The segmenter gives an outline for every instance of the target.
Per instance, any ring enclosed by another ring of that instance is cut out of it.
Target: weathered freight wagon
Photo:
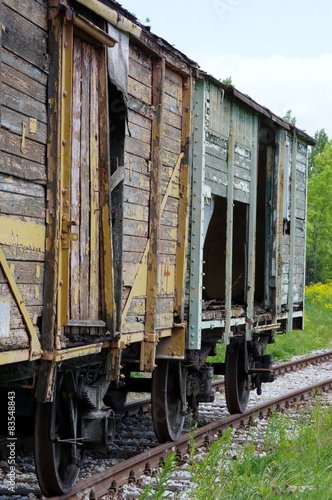
[[[16,418],[32,416],[35,422],[35,464],[41,488],[47,496],[70,490],[78,475],[81,445],[113,447],[115,411],[124,404],[128,391],[151,391],[154,428],[160,441],[175,440],[180,435],[186,414],[197,409],[198,402],[212,401],[211,384],[213,373],[225,373],[227,403],[231,413],[245,410],[250,389],[272,380],[271,360],[263,351],[277,331],[302,327],[303,306],[307,146],[312,139],[234,89],[201,72],[195,63],[151,32],[112,0],[0,0],[1,18],[0,295],[0,394],[3,409],[7,404],[9,391],[16,403]],[[228,345],[225,364],[206,363],[219,341]],[[152,373],[152,378],[136,379],[131,374],[139,371]]]

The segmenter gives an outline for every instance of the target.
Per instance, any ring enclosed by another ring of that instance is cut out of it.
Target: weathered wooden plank
[[[33,250],[19,246],[2,244],[1,248],[3,251],[7,261],[28,261],[37,262],[41,263],[41,266],[45,259],[45,252],[41,251]],[[40,223],[40,219],[38,222]]]
[[[152,63],[151,56],[149,56],[146,52],[136,45],[132,44],[130,44],[129,50],[129,54],[130,58],[147,68],[151,70],[152,70]]]
[[[161,220],[161,224],[164,225],[168,226],[177,227],[178,223],[178,214],[173,212],[169,212],[165,210],[164,211]]]
[[[48,71],[47,46],[47,32],[40,28],[30,21],[24,18],[11,9],[4,5],[2,6],[2,14],[3,18],[2,23],[3,27],[3,46],[12,52],[41,69]],[[32,46],[34,50],[31,50]]]
[[[29,348],[29,342],[28,335],[25,330],[11,330],[10,337],[2,337],[0,340],[0,351],[5,352],[13,350],[14,351],[20,349]]]
[[[123,224],[123,234],[127,236],[134,236],[143,237],[147,238],[148,234],[148,223],[143,221],[138,221],[134,220],[124,219]]]
[[[131,110],[142,115],[143,116],[149,119],[153,119],[154,115],[154,111],[151,107],[151,106],[143,102],[134,96],[128,95],[128,99],[127,103],[129,110]]]
[[[18,194],[9,192],[2,192],[0,199],[0,212],[3,214],[24,216],[31,217],[36,217],[37,214],[41,218],[45,218],[45,200],[42,198],[37,198]]]
[[[134,316],[144,316],[145,312],[145,298],[138,298],[134,297],[128,310],[127,317]]]
[[[22,319],[22,317],[16,306],[12,305],[10,313],[10,327],[12,331],[18,329],[25,330],[25,325]],[[39,332],[38,324],[39,322],[39,318],[42,316],[43,306],[28,306],[27,311],[36,330]]]
[[[249,204],[250,200],[250,193],[248,192],[244,192],[242,188],[242,183],[239,183],[240,187],[241,188],[237,188],[236,185],[236,183],[234,183],[235,187],[234,188],[234,200],[239,201],[243,203]]]
[[[210,153],[206,152],[205,155],[205,163],[206,167],[209,167],[217,171],[227,173],[227,164],[226,157],[227,159],[227,154],[225,151],[225,159],[222,159],[210,154]]]
[[[234,156],[234,164],[237,166],[247,170],[250,171],[251,167],[251,160],[247,158],[242,156],[235,153]]]
[[[164,127],[164,136],[177,142],[181,142],[181,130],[175,127],[165,124]]]
[[[3,48],[2,53],[3,62],[15,72],[16,78],[15,76],[14,81],[20,78],[17,73],[20,73],[35,82],[39,83],[46,90],[48,75],[42,70],[26,61],[20,57],[13,53]],[[40,86],[37,85],[36,90],[36,98],[38,99],[42,92]],[[25,85],[22,90],[25,89]],[[29,90],[32,92],[32,89]]]
[[[212,194],[223,197],[227,197],[227,186],[224,185],[220,183],[215,182],[207,178],[206,179],[206,183],[211,189]]]
[[[164,123],[169,125],[173,127],[181,130],[182,124],[182,116],[176,113],[174,113],[165,109],[164,114]]]
[[[3,83],[8,85],[19,91],[35,99],[42,103],[46,103],[46,86],[40,83],[19,71],[6,64],[3,64],[2,69],[2,79]],[[21,59],[22,63],[25,62]]]
[[[135,172],[144,174],[145,175],[149,176],[149,161],[145,158],[133,155],[126,151],[125,156],[125,160],[126,170],[131,173]]]
[[[219,159],[225,161],[227,160],[227,150],[224,148],[215,144],[210,143],[206,143],[205,149],[206,153]]]
[[[170,226],[168,226],[162,225],[160,229],[160,238],[163,240],[173,241],[177,241],[177,233],[176,229]]]
[[[149,206],[149,193],[136,188],[133,188],[129,186],[126,186],[124,192],[124,201],[127,202],[131,203],[135,203],[138,205]]]
[[[124,255],[125,255],[127,251],[129,253],[134,250],[134,251],[139,253],[141,257],[144,250],[147,242],[146,238],[134,236],[127,236],[125,235],[123,239],[123,243]]]
[[[209,145],[213,145],[218,146],[217,150],[219,151],[226,150],[227,152],[228,142],[224,138],[219,135],[215,134],[217,133],[213,133],[209,130],[206,130],[205,135],[205,140]]]
[[[131,170],[130,165],[129,168],[126,168],[125,171],[124,181],[125,185],[133,187],[138,188],[145,191],[149,191],[150,187],[150,177],[151,176],[142,174],[142,173]]]
[[[123,215],[125,219],[129,219],[138,221],[142,221],[147,222],[149,217],[149,211],[148,207],[146,207],[139,205],[128,203],[127,202],[124,206],[124,210]]]
[[[81,88],[82,66],[82,53],[81,46],[75,39],[73,61],[74,61],[73,76],[72,101],[72,130],[71,145],[72,149],[71,168],[71,220],[80,222],[80,197],[81,187],[80,182],[81,174],[80,170],[81,164]],[[70,255],[70,319],[80,319],[80,230],[79,225],[71,227],[71,232],[77,234],[77,241],[72,243]]]
[[[166,94],[164,96],[164,103],[165,109],[174,113],[182,116],[182,102]]]
[[[145,84],[146,86],[151,87],[152,85],[152,71],[148,68],[140,63],[131,58],[129,58],[129,76],[134,79]]]
[[[26,261],[22,262],[22,261],[7,260],[7,262],[10,267],[12,273],[17,284],[42,284],[44,277],[44,266],[40,262]],[[0,268],[0,283],[7,283],[7,280],[4,275]]]
[[[212,168],[208,165],[206,165],[205,168],[205,179],[218,185],[220,185],[227,186],[228,182],[228,179],[227,172],[218,170]]]
[[[128,118],[129,124],[134,124],[144,128],[150,131],[151,131],[152,126],[151,119],[150,119],[146,117],[141,114],[129,109],[128,112]]]
[[[180,154],[181,150],[181,142],[178,138],[177,140],[171,139],[167,137],[164,137],[163,146],[164,144],[164,150],[174,153],[178,155]]]
[[[165,313],[161,314],[156,314],[156,329],[160,329],[169,328],[173,327],[174,320],[173,313]]]
[[[2,129],[1,132],[1,150],[8,153],[15,155],[22,158],[36,162],[40,164],[45,168],[46,156],[46,147],[32,140],[28,139],[25,140],[24,148],[21,147],[21,138],[15,134],[7,130]]]
[[[45,166],[11,154],[1,152],[0,159],[0,172],[7,174],[11,174],[14,176],[33,181],[39,181],[45,183],[46,181],[46,171]]]
[[[138,140],[131,137],[126,136],[125,142],[126,152],[136,156],[138,156],[142,158],[149,159],[150,157],[150,144],[148,144]]]
[[[182,105],[182,81],[180,86],[178,83],[175,83],[169,79],[165,79],[165,83],[164,88],[165,94],[166,94],[172,97],[178,101],[179,105],[183,106]]]
[[[90,294],[89,298],[90,302],[90,318],[97,319],[101,303],[100,302],[100,247],[99,243],[100,237],[100,218],[99,220],[100,199],[99,195],[100,191],[99,172],[99,119],[98,82],[98,77],[99,71],[97,55],[97,50],[91,48],[91,67],[90,90],[90,104],[89,108],[90,112],[90,271]]]
[[[90,112],[83,112],[80,117],[81,123],[81,167],[80,176],[81,194],[80,230],[80,305],[81,319],[89,318],[89,269],[90,259],[89,255],[91,250],[90,243],[90,170],[89,161],[90,163],[90,142],[89,138],[90,126]],[[82,42],[82,75],[81,98],[81,110],[90,110],[90,89],[91,67],[91,47],[86,43]]]
[[[164,149],[163,148],[162,157],[163,165],[171,167],[173,167],[175,166],[178,159],[179,155],[176,153],[171,152]]]
[[[139,317],[133,316],[135,317],[127,317],[127,318],[123,325],[122,331],[124,334],[129,333],[135,333],[142,332],[142,336],[144,332],[144,330],[145,316]]]
[[[4,174],[0,174],[0,191],[25,195],[40,198],[45,198],[45,188],[39,184],[36,184],[28,181],[15,178]]]
[[[129,251],[127,251],[123,252],[123,262],[130,263],[138,264],[141,262],[142,256],[142,252],[137,251],[133,251],[137,249],[136,248]]]
[[[8,84],[3,83],[2,90],[3,88],[2,97],[2,105],[7,107],[29,117],[34,118],[41,122],[46,123],[47,121],[46,107],[45,104],[28,95],[22,93],[21,91],[7,85]]]
[[[166,81],[169,80],[174,83],[181,87],[183,86],[183,79],[182,75],[175,71],[169,67],[166,67],[165,73]]]
[[[167,256],[174,255],[176,254],[176,250],[177,242],[172,240],[161,239],[160,244],[160,256],[164,255],[163,254]]]
[[[25,150],[25,143],[26,139],[30,139],[44,145],[47,143],[47,128],[46,124],[39,121],[37,121],[35,133],[30,127],[29,117],[18,112],[3,106],[1,116],[1,126],[6,129],[22,137],[23,136],[21,143],[21,149]]]
[[[234,170],[234,174],[236,178],[245,180],[250,182],[251,177],[251,173],[249,169],[240,167],[241,166],[235,166]]]
[[[130,77],[128,77],[128,93],[134,97],[150,105],[152,97],[151,96],[151,88],[144,84],[135,80]]]
[[[151,130],[142,127],[142,126],[131,123],[129,125],[130,135],[132,139],[135,139],[141,141],[145,143],[150,144],[151,140]]]
[[[27,2],[24,0],[3,0],[3,3],[12,9],[25,18],[41,28],[46,31],[47,29],[47,0]]]
[[[26,305],[29,306],[43,306],[43,284],[19,284],[19,290]],[[8,297],[8,285],[2,283],[0,286],[0,297],[4,298]]]

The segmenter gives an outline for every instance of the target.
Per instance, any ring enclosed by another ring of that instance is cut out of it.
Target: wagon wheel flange
[[[236,340],[227,346],[226,352],[225,369],[225,388],[226,400],[228,409],[231,414],[240,413],[244,412],[248,404],[250,389],[250,376],[248,372],[251,356],[247,351],[246,342],[243,340]]]
[[[73,377],[71,373],[66,374],[58,374],[55,386],[53,401],[49,403],[37,403],[35,421],[35,461],[36,471],[40,487],[44,495],[49,496],[61,494],[65,493],[71,490],[76,481],[79,472],[78,459],[78,453],[76,441],[77,435],[77,404],[73,396]]]
[[[178,439],[182,430],[185,418],[183,414],[183,389],[185,382],[182,372],[182,367],[180,362],[169,360],[158,360],[158,366],[154,370],[152,376],[152,390],[151,394],[152,414],[154,428],[158,441],[162,443],[169,441],[174,441]]]

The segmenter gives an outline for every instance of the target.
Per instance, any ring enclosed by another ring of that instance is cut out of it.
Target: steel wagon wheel
[[[152,411],[152,415],[154,428],[158,441],[162,443],[169,441],[174,441],[178,439],[182,431],[185,416],[182,415],[183,403],[181,393],[181,389],[183,386],[181,363],[177,361],[167,360],[158,360],[158,366],[154,370],[152,376],[152,391],[151,395]]]
[[[36,471],[40,487],[44,495],[49,496],[65,493],[71,490],[76,481],[79,471],[76,440],[77,436],[77,405],[71,390],[73,386],[72,374],[59,374],[56,381],[56,387],[54,391],[53,401],[49,403],[38,403],[36,408],[35,425],[35,461]]]
[[[225,387],[226,401],[228,409],[231,414],[239,413],[243,413],[246,409],[249,398],[250,388],[250,376],[247,369],[248,363],[246,348],[246,344],[244,340],[238,341],[237,339],[227,346],[226,352],[225,369]]]

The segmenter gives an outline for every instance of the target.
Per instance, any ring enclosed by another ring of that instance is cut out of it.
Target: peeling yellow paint
[[[34,294],[36,299],[40,298],[39,297],[39,289],[36,285],[35,289],[35,293]]]
[[[40,276],[40,267],[38,264],[36,267],[36,278],[39,278]]]
[[[11,264],[9,267],[11,274],[14,276],[15,267],[14,264]]]
[[[0,239],[1,243],[6,245],[21,246],[28,249],[45,251],[45,226],[38,224],[18,220],[14,220],[11,218],[0,216]]]

